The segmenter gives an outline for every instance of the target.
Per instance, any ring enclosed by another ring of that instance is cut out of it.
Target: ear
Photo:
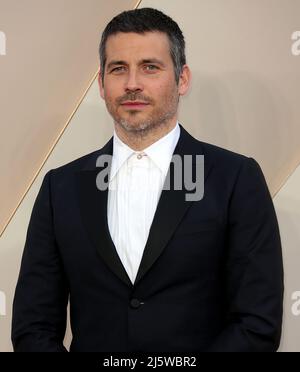
[[[98,77],[98,81],[100,94],[102,98],[103,100],[104,98],[104,87],[102,81],[102,74],[101,70],[99,70]]]
[[[190,86],[191,80],[191,71],[188,66],[189,65],[184,65],[179,79],[178,90],[179,95],[185,95],[187,92]]]

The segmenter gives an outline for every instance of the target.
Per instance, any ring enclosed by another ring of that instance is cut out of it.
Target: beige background
[[[108,2],[104,0],[23,0],[0,0],[0,30],[6,33],[7,55],[0,58],[0,100],[1,114],[0,127],[1,133],[0,182],[1,186],[0,201],[0,234],[8,220],[59,134],[98,69],[98,53],[97,46],[102,27],[115,15],[123,10],[132,8],[138,0],[115,0]]]
[[[188,61],[193,73],[193,83],[189,94],[181,101],[180,122],[199,139],[254,157],[261,164],[272,192],[279,221],[283,245],[286,279],[285,315],[281,351],[300,351],[300,318],[292,314],[292,293],[300,289],[299,259],[300,227],[300,166],[300,104],[300,56],[292,55],[292,34],[299,29],[300,0],[226,0],[185,0],[143,0],[140,6],[151,6],[163,10],[177,21],[185,34]],[[48,169],[54,168],[102,146],[112,133],[112,122],[99,95],[96,81],[91,85],[86,96],[30,188],[32,177],[36,174],[76,106],[98,68],[98,41],[105,22],[122,9],[134,7],[135,1],[97,1],[69,0],[69,8],[59,2],[25,0],[19,7],[20,1],[0,1],[0,30],[5,31],[7,38],[7,55],[0,58],[0,77],[1,133],[0,182],[0,220],[3,228],[25,191],[29,190],[0,239],[0,290],[6,294],[6,316],[0,316],[0,351],[11,350],[10,339],[11,304],[31,209],[43,177]],[[53,18],[58,25],[53,29]],[[71,339],[68,333],[66,344]],[[38,4],[46,4],[46,9]]]

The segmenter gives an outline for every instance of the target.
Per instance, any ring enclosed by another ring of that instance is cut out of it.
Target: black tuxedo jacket
[[[44,178],[31,215],[14,302],[13,314],[12,339],[15,351],[65,351],[63,340],[65,332],[67,303],[69,298],[71,325],[73,337],[70,351],[137,351],[148,352],[175,351],[188,352],[211,351],[276,351],[280,341],[282,316],[283,274],[280,235],[275,211],[262,171],[255,160],[197,140],[181,126],[181,134],[174,155],[204,155],[205,182],[203,199],[196,201],[186,201],[185,196],[188,190],[163,190],[157,207],[136,279],[132,284],[120,260],[108,230],[107,215],[107,191],[96,188],[96,178],[102,168],[96,167],[96,161],[100,154],[112,154],[113,146],[112,137],[103,148],[63,166],[49,171]]]

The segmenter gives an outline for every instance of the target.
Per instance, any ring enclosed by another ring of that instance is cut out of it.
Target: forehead
[[[138,59],[142,58],[155,57],[162,59],[162,58],[166,59],[171,58],[170,53],[170,47],[169,40],[167,34],[160,32],[148,32],[141,34],[131,32],[127,33],[120,32],[116,34],[109,37],[106,43],[106,52],[107,62],[111,59],[129,59],[134,57]]]

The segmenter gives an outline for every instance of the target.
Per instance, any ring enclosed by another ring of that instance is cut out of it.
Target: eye
[[[149,71],[153,71],[158,69],[158,67],[154,65],[146,65],[145,68]]]
[[[124,66],[120,66],[118,67],[117,67],[111,70],[111,72],[118,72],[122,71],[122,69],[126,68]]]

